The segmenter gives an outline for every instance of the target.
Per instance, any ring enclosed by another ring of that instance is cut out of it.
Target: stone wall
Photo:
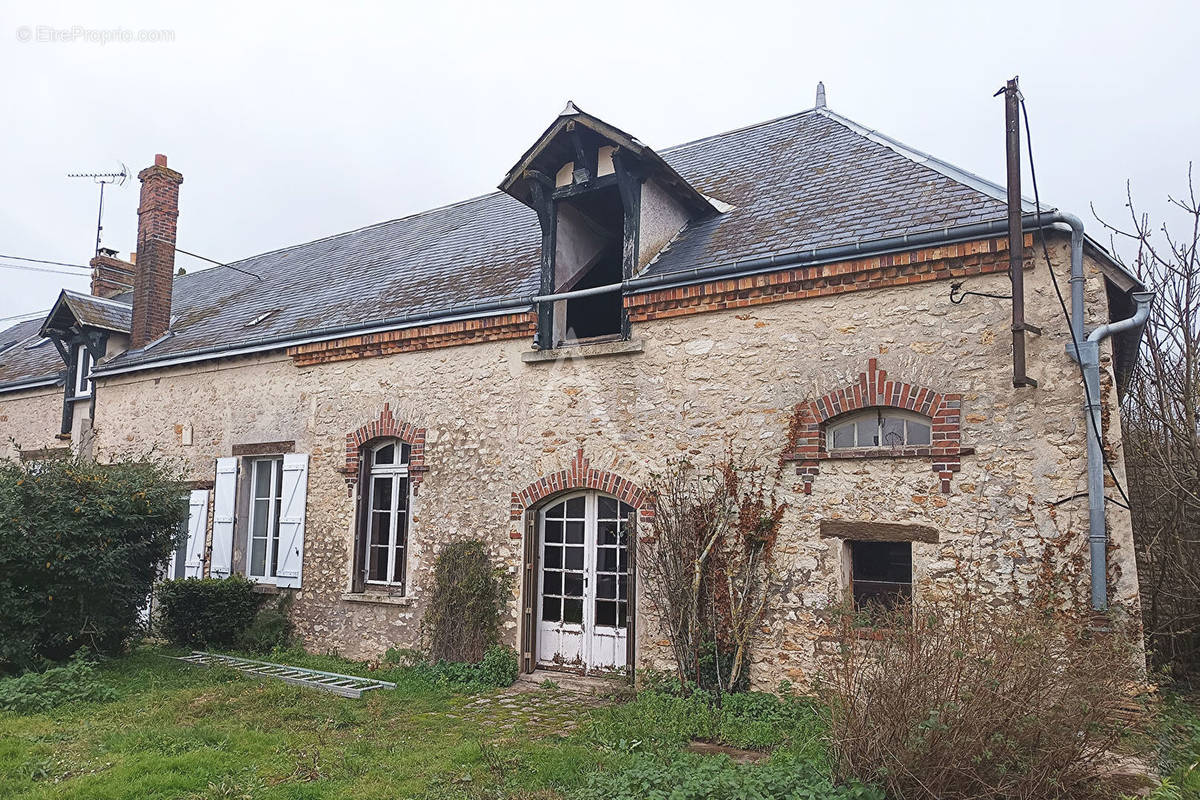
[[[1029,374],[1040,383],[1037,389],[1011,387],[1010,304],[976,296],[957,306],[949,301],[949,283],[941,280],[645,321],[633,326],[644,352],[526,364],[529,339],[495,341],[300,367],[282,353],[110,378],[101,383],[95,428],[97,456],[151,443],[188,461],[197,480],[212,479],[213,460],[239,444],[295,440],[295,451],[311,453],[304,577],[294,610],[306,645],[359,657],[376,657],[389,647],[414,647],[432,560],[441,544],[460,537],[483,537],[516,578],[522,559],[522,520],[513,518],[513,493],[550,474],[569,469],[581,448],[592,465],[641,486],[672,457],[684,453],[702,462],[720,457],[730,439],[772,461],[784,450],[793,406],[855,380],[872,358],[894,379],[962,395],[961,445],[969,448],[946,493],[929,457],[824,462],[806,495],[802,478],[789,469],[783,491],[790,504],[779,545],[784,581],[767,632],[757,642],[751,676],[757,686],[774,687],[782,677],[802,682],[811,675],[822,634],[817,613],[842,594],[842,542],[819,536],[820,519],[920,522],[940,530],[939,543],[913,545],[917,592],[944,580],[960,562],[978,566],[993,586],[1028,580],[1046,540],[1068,535],[1070,551],[1086,553],[1086,498],[1049,505],[1086,489],[1085,434],[1078,367],[1065,354],[1066,325],[1043,265],[1026,274],[1027,319],[1045,330],[1028,342]],[[409,597],[348,599],[355,501],[346,474],[346,435],[378,418],[386,403],[398,421],[426,429],[425,473],[412,507]],[[1110,505],[1111,571],[1116,602],[1134,604],[1137,594],[1129,519]],[[1094,263],[1089,263],[1088,325],[1106,318],[1101,279]],[[643,662],[664,664],[665,652],[648,626],[641,626],[638,646]],[[968,278],[970,290],[1007,293],[1009,280],[1003,272]],[[1110,413],[1107,438],[1121,475],[1118,416]],[[1068,262],[1065,240],[1051,247],[1064,288]],[[505,635],[516,645],[518,605],[515,591]],[[193,444],[181,444],[188,425]]]
[[[63,387],[58,385],[0,394],[0,459],[17,458],[20,452],[62,448],[69,444],[56,438],[61,428],[63,405]]]

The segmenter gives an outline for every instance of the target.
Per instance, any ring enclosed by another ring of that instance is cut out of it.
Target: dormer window
[[[547,349],[631,336],[623,299],[623,283],[638,273],[689,223],[718,213],[714,206],[651,149],[633,137],[569,104],[505,177],[499,188],[537,212],[542,234],[541,261],[536,348]]]
[[[873,408],[866,411],[845,415],[829,422],[826,432],[827,450],[842,450],[872,448],[898,448],[908,446],[929,446],[931,439],[931,422],[928,418],[914,413],[888,408]]]
[[[91,356],[85,345],[79,343],[75,348],[74,394],[75,398],[90,397],[92,392],[91,381],[91,374],[93,363]]]

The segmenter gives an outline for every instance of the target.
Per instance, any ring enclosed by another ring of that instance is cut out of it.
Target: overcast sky
[[[94,249],[97,189],[67,172],[140,170],[162,152],[183,176],[178,246],[218,260],[234,260],[489,192],[568,100],[659,148],[809,108],[818,79],[825,82],[831,109],[997,182],[1004,178],[1003,105],[992,93],[1017,73],[1030,111],[1042,199],[1081,215],[1098,236],[1088,203],[1114,218],[1122,214],[1127,177],[1142,205],[1162,212],[1167,194],[1182,190],[1189,160],[1200,159],[1199,46],[1200,3],[907,2],[903,3],[609,2],[357,3],[206,3],[193,9],[162,3],[6,2],[0,9],[0,92],[6,112],[0,131],[3,177],[0,205],[0,254],[86,264]],[[48,308],[61,286],[87,291],[88,277],[0,269],[0,318]],[[135,246],[138,185],[135,179],[106,193],[104,244],[126,253]],[[95,41],[115,28],[135,41]],[[206,265],[181,255],[177,263],[191,270]]]

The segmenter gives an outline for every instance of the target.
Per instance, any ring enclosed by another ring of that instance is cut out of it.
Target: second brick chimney
[[[155,155],[155,164],[141,171],[138,176],[142,184],[138,212],[137,251],[133,284],[131,347],[136,350],[156,340],[166,333],[170,324],[179,188],[184,176],[167,167],[167,156]]]

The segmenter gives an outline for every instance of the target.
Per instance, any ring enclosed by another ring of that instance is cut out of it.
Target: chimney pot
[[[154,162],[155,166],[167,166],[168,163],[167,156],[163,154],[156,154]]]

